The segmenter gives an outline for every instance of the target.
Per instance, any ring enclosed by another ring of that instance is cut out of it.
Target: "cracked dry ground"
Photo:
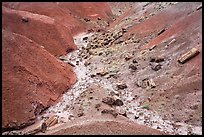
[[[80,34],[75,37],[75,43],[79,49],[60,58],[60,59],[73,65],[76,73],[78,81],[63,97],[61,101],[44,112],[39,118],[40,120],[54,114],[59,116],[58,124],[50,128],[44,133],[36,133],[39,134],[134,134],[202,134],[202,88],[201,84],[202,80],[200,66],[202,53],[200,44],[201,40],[200,35],[202,32],[199,25],[189,29],[183,33],[174,33],[167,38],[162,39],[161,36],[168,35],[172,32],[173,25],[166,26],[145,36],[133,33],[127,33],[131,31],[133,23],[138,24],[153,16],[151,11],[146,17],[140,12],[136,15],[132,16],[127,16],[120,24],[113,27],[108,31],[97,32],[88,34],[84,33]],[[187,62],[183,64],[177,62],[178,57],[193,47],[199,48],[200,54]],[[106,97],[113,97],[117,96],[122,100],[123,104],[118,106],[116,105],[109,105],[101,101]],[[151,4],[144,6],[145,4],[140,6],[151,10]],[[196,14],[189,11],[189,18]],[[135,18],[142,18],[135,23]],[[155,9],[156,15],[159,11]],[[176,29],[180,29],[177,25]],[[194,42],[190,41],[194,38]],[[135,128],[139,131],[134,131]]]

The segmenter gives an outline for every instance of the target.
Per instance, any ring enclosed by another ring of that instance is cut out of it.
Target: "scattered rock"
[[[123,40],[119,40],[115,42],[115,44],[119,44],[123,42]]]
[[[48,129],[46,128],[49,127],[53,126],[58,123],[58,116],[54,115],[48,118],[48,119],[43,122],[42,123],[42,124],[38,126],[33,129],[30,130],[23,134],[28,135],[33,135],[39,132],[41,132],[46,133],[44,132]]]
[[[101,105],[102,104],[96,104],[95,107],[97,110],[98,112],[99,110],[99,109]]]
[[[198,55],[200,53],[196,48],[192,48],[191,50],[181,56],[178,60],[179,63],[183,64],[187,61]]]
[[[70,62],[66,62],[73,67],[75,67],[75,65]]]
[[[93,78],[97,75],[94,74],[91,74],[90,77]]]
[[[175,99],[179,99],[180,97],[180,95],[175,95],[174,97]]]
[[[150,51],[156,48],[157,45],[153,45],[153,46],[149,48],[149,52]]]
[[[149,109],[149,104],[146,104],[141,107],[144,109],[150,110]]]
[[[104,76],[108,74],[109,72],[104,69],[102,70],[101,71],[96,73],[97,75]]]
[[[117,84],[117,86],[118,89],[123,89],[127,88],[127,85],[124,83],[121,83]]]
[[[115,101],[112,97],[104,97],[106,98],[102,98],[102,102],[107,104],[111,106],[114,105]]]
[[[83,41],[88,40],[88,37],[84,37],[83,40]]]
[[[58,123],[58,116],[54,115],[50,117],[46,120],[43,122],[45,123],[47,127],[49,127],[53,126]]]
[[[85,54],[84,59],[86,59],[90,56],[86,55]]]
[[[158,125],[157,128],[157,129],[161,129]]]
[[[133,41],[134,43],[138,43],[142,40],[135,40]]]
[[[91,63],[89,61],[85,61],[84,64],[86,66],[90,65]]]
[[[151,88],[155,88],[156,86],[155,81],[154,83],[153,79],[144,79],[140,82],[138,82],[135,84],[139,87],[146,88],[148,87]]]
[[[164,61],[164,58],[162,57],[151,57],[150,60],[150,62],[154,62],[159,63]]]
[[[160,64],[154,64],[156,65],[152,65],[151,69],[152,67],[152,70],[156,71],[160,70],[162,65]]]
[[[119,78],[118,77],[117,73],[111,73],[108,78],[113,77],[115,79]]]
[[[174,43],[175,41],[176,43],[176,39],[172,39],[167,45],[168,46]]]
[[[196,9],[196,10],[200,10],[202,7],[202,5],[199,5]]]
[[[150,103],[151,99],[151,98],[149,97],[147,98]]]
[[[127,61],[131,59],[133,57],[129,54],[128,53],[125,57],[126,62]]]
[[[22,19],[22,22],[28,23],[26,22],[29,22],[29,19],[26,17],[22,17],[21,21]]]
[[[5,131],[7,132],[3,132],[2,135],[24,135],[24,133],[20,131]]]
[[[103,114],[110,114],[114,116],[115,118],[119,115],[118,114],[115,110],[111,109],[105,109],[100,112]]]
[[[100,57],[103,53],[104,52],[99,52],[98,56],[99,55]]]
[[[198,105],[196,104],[192,106],[189,107],[194,110],[198,109]]]
[[[34,112],[35,116],[39,115],[45,108],[44,105],[39,102],[33,102],[32,104],[34,108]]]
[[[81,112],[76,115],[79,117],[80,117],[84,115],[84,114],[85,113]]]
[[[123,28],[122,29],[122,33],[128,32],[127,31],[127,29]]]
[[[58,58],[63,61],[67,61],[69,60],[65,57],[61,56]]]
[[[133,58],[132,63],[138,63],[136,59],[134,59]]]
[[[136,114],[135,119],[138,119],[140,117],[137,115]]]
[[[136,65],[132,64],[131,65],[130,63],[129,68],[134,71],[138,69],[137,68]]]
[[[47,131],[47,127],[46,123],[43,122],[41,126],[41,132],[45,133],[46,129]]]
[[[71,115],[69,115],[68,119],[70,120],[74,119],[74,117],[71,113]]]
[[[115,95],[113,96],[114,100],[114,105],[118,106],[122,106],[123,105],[123,101],[117,96]]]
[[[90,19],[84,18],[85,21],[88,22],[90,21]]]
[[[164,31],[165,32],[166,29],[164,28],[160,30],[157,35],[161,35]]]
[[[108,97],[102,98],[102,102],[107,104],[111,106],[114,105],[118,106],[122,106],[123,105],[123,101],[116,95],[113,95],[113,97]]]
[[[126,117],[127,117],[127,115],[126,110],[122,109],[120,109],[118,113],[118,114],[123,116]]]
[[[140,97],[138,95],[134,95],[133,100],[136,100]]]
[[[76,61],[76,65],[79,65],[79,61]]]
[[[113,96],[115,95],[119,96],[119,92],[114,90],[109,93]]]

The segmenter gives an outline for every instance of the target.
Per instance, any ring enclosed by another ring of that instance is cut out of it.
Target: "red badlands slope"
[[[98,16],[105,20],[112,20],[109,16],[113,14],[110,9],[98,10],[100,6],[98,3],[87,3],[92,10],[86,11],[87,4],[83,3],[79,4],[63,3],[18,3],[13,3],[3,3],[2,10],[2,37],[3,41],[2,46],[2,53],[3,69],[2,73],[3,77],[2,90],[2,114],[3,116],[2,129],[17,129],[30,124],[34,122],[36,115],[55,101],[68,89],[76,82],[76,77],[71,66],[60,61],[55,57],[66,53],[76,49],[76,47],[73,42],[73,36],[88,29],[89,24],[72,15],[75,14],[82,17],[86,15],[89,16],[92,11],[97,11]],[[102,6],[106,6],[106,4],[102,2]],[[83,12],[78,13],[79,8]],[[93,17],[89,19],[97,19],[97,17]],[[73,6],[71,10],[69,6]],[[23,19],[27,20],[29,21],[23,21]]]

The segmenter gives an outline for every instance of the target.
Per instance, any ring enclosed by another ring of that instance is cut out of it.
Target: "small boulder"
[[[90,65],[91,63],[87,61],[85,61],[84,64],[86,66]]]
[[[101,71],[96,73],[97,75],[104,76],[108,74],[108,71],[107,71],[105,69],[101,70]]]
[[[115,118],[119,115],[118,114],[115,110],[111,109],[105,109],[100,112],[103,114],[110,114],[114,116]]]
[[[79,65],[79,61],[76,61],[76,65]]]
[[[154,62],[159,63],[164,61],[164,58],[162,57],[152,57],[151,59],[150,57],[150,62]]]
[[[118,114],[123,116],[126,117],[127,117],[127,114],[125,109],[120,109],[118,112]]]
[[[117,96],[115,95],[113,96],[114,100],[114,105],[118,106],[122,106],[123,105],[123,101]]]
[[[136,59],[134,59],[133,58],[132,63],[138,63]]]
[[[160,35],[166,31],[166,29],[164,28],[160,30],[157,35]]]
[[[90,19],[84,18],[85,21],[88,22],[90,21]]]
[[[133,57],[129,54],[128,54],[126,55],[125,56],[125,60],[127,61],[131,59]]]
[[[84,37],[83,40],[83,41],[88,40],[88,37]]]
[[[152,70],[156,71],[160,70],[162,65],[160,64],[155,64],[157,65],[153,65],[152,68],[151,66]]]
[[[97,75],[94,74],[91,74],[90,77],[93,78]]]
[[[138,119],[140,117],[137,115],[136,114],[135,119]]]
[[[118,89],[123,89],[127,88],[127,85],[124,83],[121,83],[117,84],[117,86]]]
[[[29,19],[26,17],[22,17],[21,21],[22,19],[22,22],[28,23],[26,22],[29,22]]]
[[[131,65],[130,63],[129,68],[134,71],[138,69],[137,68],[136,65],[132,64]]]
[[[111,106],[115,104],[115,100],[111,97],[104,97],[106,98],[102,98],[102,102],[107,104]]]
[[[95,107],[97,110],[98,112],[99,110],[99,109],[101,105],[102,104],[96,104]]]

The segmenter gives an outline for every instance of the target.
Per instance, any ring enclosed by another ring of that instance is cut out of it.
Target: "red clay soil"
[[[70,11],[73,15],[83,18],[87,18],[93,20],[97,20],[98,18],[98,17],[102,19],[100,20],[111,21],[112,21],[112,17],[113,15],[110,8],[107,3],[103,2],[65,2],[67,3],[63,2],[58,4],[60,5],[59,6]]]
[[[144,45],[144,49],[150,48],[155,45],[157,45],[163,41],[164,41],[169,38],[173,36],[173,35],[177,36],[183,33],[185,33],[192,30],[192,29],[197,27],[198,26],[199,26],[202,21],[201,18],[202,20],[201,16],[202,18],[202,12],[195,12],[191,14],[191,15],[184,18],[183,18],[174,24],[173,23],[172,27],[167,30],[162,34],[157,37],[151,41],[146,45]]]
[[[67,3],[49,2],[30,3],[22,2],[12,3],[3,3],[2,10],[2,62],[2,88],[2,128],[6,130],[11,129],[18,129],[31,124],[36,120],[36,116],[43,110],[55,102],[68,89],[76,82],[76,76],[73,71],[71,66],[60,61],[56,57],[78,48],[74,45],[73,38],[76,34],[100,27],[97,23],[105,21],[112,22],[113,16],[111,9],[122,6],[124,4],[90,3],[77,3],[71,2]],[[163,117],[167,116],[168,120],[178,121],[183,121],[188,124],[201,125],[200,115],[202,112],[202,103],[201,99],[202,93],[202,58],[202,28],[201,24],[202,20],[202,10],[195,10],[201,3],[178,3],[152,16],[145,18],[150,13],[157,10],[150,6],[146,6],[147,9],[137,14],[142,9],[142,5],[135,5],[134,9],[129,5],[126,11],[107,28],[107,30],[113,28],[116,30],[127,26],[121,23],[125,18],[131,17],[134,13],[137,17],[126,32],[121,38],[124,42],[134,34],[136,40],[141,40],[138,47],[141,51],[146,51],[142,57],[143,61],[139,62],[141,66],[147,67],[145,59],[147,60],[154,55],[163,55],[167,64],[163,65],[160,71],[153,73],[149,71],[139,74],[143,76],[153,75],[155,77],[154,81],[157,83],[156,92],[144,92],[142,96],[151,97],[151,103],[144,99],[142,103],[149,103],[152,110],[156,111]],[[74,126],[55,132],[55,134],[95,134],[100,130],[102,134],[163,134],[161,132],[126,122],[111,121],[101,122],[96,121],[86,125]],[[182,65],[178,63],[176,59],[181,55],[193,47],[199,48],[200,54]],[[127,82],[127,84],[132,85],[130,78],[138,76],[126,73],[120,75],[121,79]],[[134,86],[130,87],[135,94],[145,90]],[[136,49],[132,43],[124,50],[129,51]],[[165,47],[174,37],[176,40],[175,44]],[[164,105],[162,111],[158,110],[162,102]],[[197,104],[197,110],[190,110]],[[164,33],[158,34],[162,29],[165,29]],[[148,49],[155,46],[157,47],[152,50]],[[145,20],[139,21],[142,16]],[[166,59],[170,60],[170,66]],[[90,22],[85,20],[90,18]],[[194,118],[190,119],[193,114]],[[175,96],[180,97],[175,99]]]
[[[134,34],[139,38],[146,37],[152,34],[157,33],[162,29],[164,28],[167,29],[173,24],[178,21],[192,12],[193,12],[196,10],[196,6],[200,5],[198,4],[200,3],[195,4],[197,3],[193,4],[180,3],[175,6],[173,6],[163,11],[148,19],[141,23],[137,24],[130,29],[130,31],[124,35],[124,38],[128,38],[129,35],[133,33]],[[147,13],[148,11],[153,9],[147,9]],[[146,13],[144,13],[143,16],[144,17]]]
[[[68,29],[72,35],[75,35],[91,28],[95,28],[98,26],[95,24],[91,24],[91,26],[84,21],[85,18],[91,20],[89,21],[97,20],[99,16],[102,20],[107,21],[112,21],[112,17],[113,15],[110,8],[109,7],[106,3],[96,2],[98,3],[88,2],[60,2],[61,3],[55,2],[13,2],[9,3],[3,3],[3,5],[9,8],[19,10],[26,11],[37,14],[45,15],[54,18],[57,23],[62,25],[66,27],[67,31]]]
[[[2,8],[2,18],[3,56],[3,73],[2,71],[3,78],[3,90],[2,94],[3,106],[3,122],[2,129],[16,129],[21,128],[34,122],[35,116],[54,102],[69,88],[76,82],[76,77],[70,65],[65,64],[55,58],[55,56],[63,55],[77,48],[73,41],[73,36],[79,33],[89,29],[89,24],[80,18],[89,17],[95,20],[99,17],[103,20],[111,21],[111,17],[112,13],[111,10],[106,3],[76,3],[78,4],[71,3],[41,2],[9,2],[11,3],[4,2]],[[89,7],[87,11],[87,6]]]
[[[64,29],[71,31],[68,33],[75,32],[72,29],[76,28],[75,31],[77,30],[78,30],[77,32],[86,30],[85,29],[85,24],[75,19],[69,14],[66,13],[69,11],[61,9],[56,3],[50,2],[23,2],[17,3],[13,2],[15,3],[4,3],[5,6],[9,8],[22,11],[26,11],[35,14],[44,15],[50,17],[54,19],[57,25],[58,24],[62,25],[67,28]]]
[[[45,47],[45,49],[55,56],[63,54],[65,54],[67,50],[70,51],[76,49],[76,46],[74,45],[72,36],[68,30],[63,26],[58,24],[54,19],[47,16],[37,14],[33,14],[29,12],[14,10],[13,10],[3,7],[2,18],[2,28],[25,36],[33,40],[39,44]],[[29,22],[24,22],[23,23],[22,18],[28,18]]]
[[[65,91],[76,81],[76,77],[70,65],[69,65],[57,60],[56,58],[47,51],[40,47],[40,45],[24,36],[7,30],[2,30],[2,38],[3,42],[2,51],[3,71],[2,75],[3,79],[2,87],[2,118],[3,116],[2,128],[19,128],[28,124],[31,124],[35,119],[35,115],[39,114],[42,110],[49,106],[52,102],[57,100],[62,94]]]

